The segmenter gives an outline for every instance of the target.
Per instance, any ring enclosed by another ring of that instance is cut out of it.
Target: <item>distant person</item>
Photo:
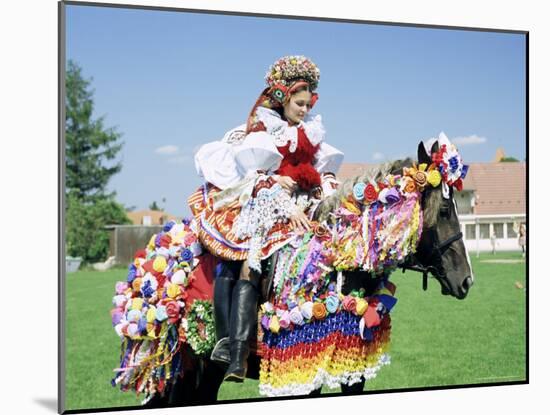
[[[525,257],[525,253],[526,237],[526,227],[525,223],[523,223],[520,225],[519,232],[518,242],[522,250],[522,257],[526,258]]]
[[[492,249],[492,254],[495,255],[496,253],[496,244],[497,246],[496,236],[494,232],[494,230],[491,234],[490,239],[490,241]]]

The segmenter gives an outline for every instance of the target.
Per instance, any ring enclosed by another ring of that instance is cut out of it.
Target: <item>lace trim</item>
[[[289,152],[293,153],[296,150],[298,138],[298,127],[304,128],[305,133],[312,145],[318,145],[324,138],[325,130],[322,124],[322,117],[319,115],[311,116],[310,114],[306,115],[306,119],[296,126],[289,126],[276,111],[263,107],[256,108],[256,118],[263,123],[268,133],[274,136],[276,146],[281,147],[285,146],[290,142]]]
[[[233,226],[233,231],[238,238],[243,239],[250,238],[249,244],[248,263],[250,268],[261,273],[262,248],[266,243],[271,229],[276,223],[284,221],[291,216],[295,208],[289,196],[278,183],[273,183],[273,178],[263,175],[258,178],[255,186],[257,193],[256,197],[251,197],[243,207],[240,213],[237,217]]]

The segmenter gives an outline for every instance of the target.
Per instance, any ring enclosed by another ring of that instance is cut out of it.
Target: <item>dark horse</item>
[[[428,186],[422,193],[421,206],[423,213],[423,231],[415,253],[408,256],[400,266],[403,270],[408,269],[423,273],[423,285],[426,290],[429,273],[440,283],[442,294],[452,296],[458,299],[464,299],[473,283],[474,279],[468,255],[462,239],[456,203],[453,197],[453,188],[442,184],[434,188]],[[224,370],[208,359],[195,357],[189,349],[185,349],[187,367],[184,376],[173,383],[163,396],[154,396],[144,407],[148,408],[212,403],[216,401],[219,388],[223,380]],[[353,290],[364,288],[367,294],[372,293],[378,285],[380,277],[364,271],[357,270],[345,273],[342,291],[344,295]],[[328,198],[320,204],[313,219],[324,220],[339,199],[340,195],[350,192],[353,186],[361,177],[356,178],[343,183],[337,194]],[[410,159],[393,162],[384,172],[378,172],[378,178],[387,173],[400,174],[404,167],[410,167],[414,162]],[[260,358],[252,352],[248,364],[248,378],[258,379]],[[418,147],[418,163],[431,163],[432,159],[426,150],[425,145],[421,142]],[[363,392],[364,380],[351,386],[342,385],[342,393],[351,394]],[[269,298],[269,289],[272,276],[265,272],[263,298]],[[429,150],[432,154],[438,152],[440,143],[436,141]],[[320,395],[320,389],[311,393],[310,396]]]

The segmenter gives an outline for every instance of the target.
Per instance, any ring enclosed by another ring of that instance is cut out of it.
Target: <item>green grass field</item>
[[[521,259],[521,253],[500,253],[496,255],[486,254],[471,257],[475,275],[475,283],[466,299],[461,301],[440,294],[439,284],[432,278],[427,292],[422,291],[420,274],[395,272],[391,279],[397,286],[398,302],[392,312],[392,364],[381,369],[377,377],[366,385],[366,391],[440,386],[521,381],[526,379],[526,289],[516,287],[517,282],[526,287],[526,263],[490,263],[484,261],[496,259]],[[81,271],[67,275],[66,342],[66,409],[85,409],[139,405],[141,398],[131,393],[124,393],[109,384],[113,374],[112,369],[118,366],[120,340],[111,327],[109,311],[116,281],[125,279],[126,269],[119,268],[107,272]],[[260,397],[256,381],[248,380],[243,384],[224,383],[219,395],[220,400]],[[338,392],[327,389],[322,392]]]

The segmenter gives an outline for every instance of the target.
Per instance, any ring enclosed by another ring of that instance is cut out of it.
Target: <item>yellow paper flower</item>
[[[141,287],[142,279],[143,278],[135,278],[132,283],[132,288],[134,292],[139,292]]]
[[[147,248],[150,250],[154,250],[155,246],[156,234],[153,234],[148,243]]]
[[[147,322],[150,323],[154,323],[156,316],[156,308],[153,306],[151,306],[148,310],[146,316]]]
[[[355,214],[360,215],[361,213],[361,211],[352,203],[346,199],[347,198],[342,197],[341,201],[344,207],[351,212]]]
[[[436,170],[430,170],[428,174],[428,183],[434,187],[437,187],[441,182],[441,177],[440,173]]]
[[[272,317],[269,326],[270,331],[276,334],[279,332],[280,328],[278,317],[276,315]]]
[[[171,283],[168,286],[167,291],[167,295],[171,298],[175,298],[179,295],[181,291],[179,285]]]
[[[356,305],[356,314],[360,316],[364,314],[368,307],[368,303],[366,300],[362,299],[358,299]]]
[[[160,255],[156,257],[153,263],[153,269],[158,272],[163,272],[165,269],[167,265],[166,259],[162,256],[160,256]]]
[[[141,298],[135,298],[132,300],[132,304],[131,309],[134,310],[141,310],[143,306],[143,299]]]

